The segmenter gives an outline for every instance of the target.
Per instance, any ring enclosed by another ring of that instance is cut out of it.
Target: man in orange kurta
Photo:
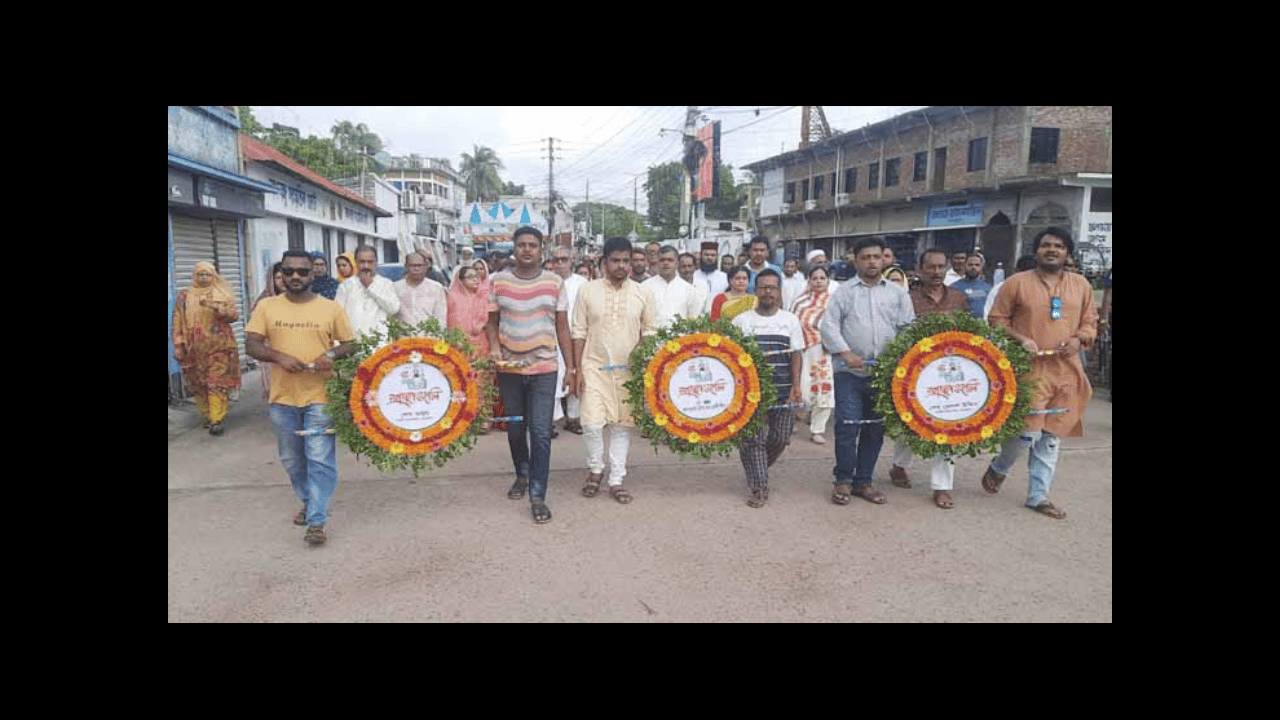
[[[1030,415],[1022,434],[1007,441],[982,478],[984,490],[995,493],[1022,452],[1029,449],[1029,488],[1026,506],[1060,520],[1066,513],[1046,500],[1055,474],[1060,438],[1083,435],[1083,416],[1093,392],[1081,362],[1080,349],[1091,347],[1098,328],[1091,284],[1080,275],[1066,271],[1066,262],[1075,247],[1068,231],[1058,228],[1050,228],[1036,235],[1034,246],[1037,268],[1012,275],[1001,288],[989,316],[990,323],[1004,328],[1032,354],[1033,410],[1055,409],[1060,413]]]

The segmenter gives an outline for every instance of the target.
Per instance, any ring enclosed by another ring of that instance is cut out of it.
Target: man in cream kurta
[[[605,245],[605,277],[588,283],[580,289],[571,317],[571,333],[579,376],[579,395],[582,399],[581,418],[588,456],[589,474],[582,493],[589,498],[597,494],[604,470],[604,432],[606,424],[611,426],[609,487],[614,499],[626,505],[632,498],[622,486],[633,423],[626,401],[627,392],[623,385],[629,378],[628,357],[643,336],[657,331],[657,307],[652,291],[644,285],[629,280],[631,249],[627,238],[610,238]]]

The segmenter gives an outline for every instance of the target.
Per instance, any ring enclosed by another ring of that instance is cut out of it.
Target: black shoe
[[[524,497],[528,484],[528,479],[520,478],[515,481],[508,493],[508,498],[514,500],[518,500]]]
[[[211,425],[209,429],[209,433],[214,436],[221,436],[224,431],[224,425],[220,422]]]

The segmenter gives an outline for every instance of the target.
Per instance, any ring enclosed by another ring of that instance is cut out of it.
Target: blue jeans
[[[281,464],[289,476],[296,496],[305,503],[307,524],[323,526],[327,520],[329,504],[337,486],[336,455],[336,440],[334,435],[296,436],[298,430],[333,427],[324,405],[320,404],[298,407],[271,403],[269,413],[276,436]]]
[[[535,375],[523,375],[511,373],[498,373],[499,390],[508,416],[524,416],[522,421],[508,422],[508,439],[516,477],[529,479],[529,500],[544,501],[546,496],[550,461],[551,436],[554,414],[557,372]]]
[[[1028,497],[1025,505],[1033,508],[1045,502],[1055,474],[1059,453],[1060,439],[1055,435],[1046,431],[1025,432],[1005,442],[1000,453],[991,463],[991,469],[1001,475],[1007,476],[1012,467],[1022,453],[1029,450],[1028,468],[1029,476]]]
[[[849,483],[856,487],[872,484],[872,476],[884,439],[884,427],[882,423],[846,424],[844,420],[867,420],[880,418],[874,411],[875,392],[870,386],[870,378],[859,377],[847,372],[837,372],[834,377],[835,403],[835,427],[834,432],[836,465],[833,472],[836,484]]]

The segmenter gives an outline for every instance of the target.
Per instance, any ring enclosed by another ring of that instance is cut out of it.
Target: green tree
[[[487,147],[476,145],[473,154],[462,153],[459,172],[467,193],[466,202],[495,200],[505,187],[498,173],[504,166],[494,151]]]
[[[589,219],[592,234],[602,234],[606,237],[617,236],[626,236],[634,229],[643,242],[676,237],[672,235],[662,235],[658,229],[650,227],[646,222],[644,216],[621,206],[609,203],[590,202],[592,203],[578,203],[571,208],[576,222],[585,222]]]
[[[526,192],[525,185],[517,185],[513,182],[507,181],[504,186],[501,193],[502,195],[513,196],[524,196]]]
[[[680,238],[679,232],[681,199],[683,193],[684,169],[680,162],[671,162],[649,168],[647,178],[644,187],[648,203],[648,222],[663,238]]]

